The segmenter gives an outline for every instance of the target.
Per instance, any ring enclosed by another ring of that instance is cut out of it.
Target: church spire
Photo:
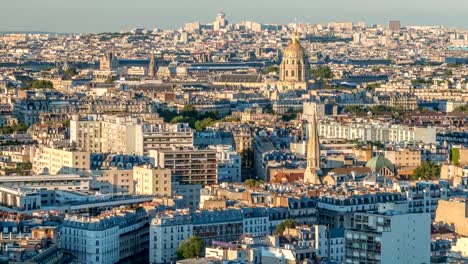
[[[155,62],[154,51],[151,51],[149,66],[148,71],[148,76],[153,77],[155,76]]]
[[[299,44],[299,40],[298,31],[296,28],[293,32],[292,39],[292,43],[295,44]]]
[[[318,133],[317,120],[316,116],[316,112],[314,109],[309,128],[309,138],[307,148],[307,166],[306,170],[304,174],[304,180],[306,183],[317,184],[321,183],[319,175],[320,171],[320,145]]]

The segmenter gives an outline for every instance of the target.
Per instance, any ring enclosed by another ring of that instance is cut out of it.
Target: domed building
[[[283,53],[283,57],[280,66],[280,83],[279,85],[282,90],[307,89],[307,83],[310,78],[310,66],[308,58],[306,51],[300,44],[298,35],[296,30],[294,31],[291,44],[287,46]]]
[[[377,155],[369,160],[366,164],[366,168],[367,167],[371,169],[372,174],[378,174],[384,176],[396,177],[396,168],[392,163],[391,161],[386,158],[382,155]]]

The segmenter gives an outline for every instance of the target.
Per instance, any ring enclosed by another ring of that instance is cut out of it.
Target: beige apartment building
[[[135,190],[135,185],[133,177],[133,169],[129,169],[107,168],[109,169],[98,170],[92,172],[95,179],[99,184],[99,190],[103,193],[125,193],[134,194]]]
[[[216,149],[199,149],[191,147],[173,147],[170,149],[150,150],[149,154],[150,158],[154,160],[154,164],[159,167],[169,169],[172,171],[173,179],[182,184],[199,184],[208,185],[217,183],[217,172]]]
[[[90,153],[86,151],[83,151],[72,148],[59,148],[45,147],[45,146],[38,149],[35,154],[35,157],[33,161],[33,169],[34,173],[39,174],[46,174],[50,175],[61,174],[71,174],[79,170],[90,170]]]
[[[133,167],[133,178],[135,182],[135,194],[142,194],[164,196],[171,196],[172,192],[171,186],[171,170],[167,168],[166,169],[155,167],[151,165],[145,165],[141,166],[137,166]]]
[[[413,150],[409,149],[405,149],[391,150],[387,150],[385,153],[385,157],[390,160],[393,164],[399,168],[416,167],[420,165],[421,163],[421,151],[419,150]]]
[[[449,201],[445,200],[439,200],[435,216],[435,223],[441,223],[446,224],[454,227],[457,234],[463,236],[468,237],[468,200],[465,198],[455,198]]]

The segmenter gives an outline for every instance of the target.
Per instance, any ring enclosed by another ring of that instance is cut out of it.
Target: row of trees
[[[45,80],[32,80],[34,81],[27,82],[25,87],[22,89],[54,89],[53,84],[51,81]]]
[[[412,176],[411,174],[410,180],[435,180],[440,178],[441,168],[441,166],[434,163],[435,162],[429,161],[424,161],[423,163],[414,170]]]
[[[10,126],[4,126],[0,127],[0,133],[3,134],[11,134],[15,132],[26,132],[28,127],[24,124],[20,123],[19,124],[15,124]]]
[[[237,118],[231,117],[222,118],[217,110],[209,111],[211,112],[202,113],[198,112],[193,105],[186,105],[180,113],[167,109],[162,109],[158,110],[159,115],[163,118],[165,122],[178,123],[188,123],[190,127],[191,127],[199,131],[202,131],[220,121],[232,122],[241,121]]]

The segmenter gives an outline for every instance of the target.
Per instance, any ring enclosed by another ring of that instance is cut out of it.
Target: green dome
[[[395,168],[391,161],[386,158],[382,155],[378,155],[372,158],[366,163],[366,167],[370,168],[372,172],[372,173],[376,173],[380,171],[385,167],[393,172],[395,171]]]

